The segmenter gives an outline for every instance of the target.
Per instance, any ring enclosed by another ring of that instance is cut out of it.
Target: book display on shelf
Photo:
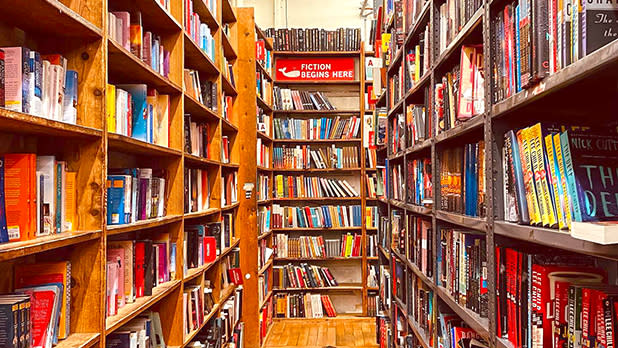
[[[37,0],[27,12],[13,4],[5,6],[12,10],[0,14],[0,28],[7,34],[0,50],[0,120],[2,153],[0,163],[0,263],[6,278],[0,298],[2,314],[20,321],[1,321],[0,331],[11,334],[9,342],[0,340],[3,347],[52,346],[150,347],[185,346],[217,322],[226,331],[214,341],[242,346],[243,324],[239,321],[242,292],[236,289],[241,268],[224,256],[241,240],[234,227],[241,208],[233,205],[222,212],[220,188],[225,177],[239,170],[233,166],[222,171],[217,155],[221,151],[223,130],[230,139],[227,151],[230,162],[239,163],[239,150],[234,142],[238,130],[233,112],[234,97],[222,99],[223,78],[214,62],[223,62],[221,25],[228,26],[227,51],[236,50],[235,10],[227,0],[174,2],[165,0],[135,2],[88,0],[79,4]],[[182,295],[190,293],[191,313],[200,313],[190,332],[182,330]],[[211,242],[213,222],[221,224],[219,238]],[[228,288],[223,288],[220,275],[224,269],[230,279]],[[235,75],[235,60],[228,59],[227,72]],[[229,122],[223,120],[222,100],[226,101]],[[48,29],[41,31],[39,23],[51,23]]]
[[[360,29],[354,28],[341,28],[334,30],[329,30],[313,28],[306,28],[278,29],[270,28],[265,31],[267,36],[273,38],[274,51],[307,52],[346,52],[359,51],[361,48],[361,36]]]
[[[377,194],[377,207],[383,212],[377,224],[379,303],[377,314],[377,341],[385,346],[414,347],[516,347],[595,346],[609,343],[604,324],[614,329],[616,319],[602,308],[611,308],[615,287],[608,284],[606,271],[618,261],[611,235],[616,227],[613,199],[617,187],[607,178],[615,161],[616,123],[609,94],[592,92],[592,86],[614,86],[610,71],[616,67],[616,41],[598,32],[598,24],[587,21],[593,13],[616,16],[615,6],[587,10],[588,4],[566,11],[570,5],[548,1],[493,1],[486,4],[476,1],[385,1],[372,18],[378,24],[372,31],[374,48],[384,67],[371,70],[373,77],[386,75],[385,94],[375,93],[374,121],[386,130],[376,135],[376,176],[368,178],[378,191],[380,167],[383,171],[384,199]],[[592,54],[582,47],[593,41]],[[405,25],[399,24],[402,11]]]

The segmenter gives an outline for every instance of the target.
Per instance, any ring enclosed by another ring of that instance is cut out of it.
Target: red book
[[[203,244],[204,250],[203,249],[204,261],[205,263],[209,263],[214,262],[217,256],[216,253],[216,238],[213,236],[206,236],[205,235]]]
[[[313,221],[311,213],[311,209],[309,207],[305,207],[304,209],[305,211],[305,215],[307,220],[307,224],[310,228],[314,228]]]
[[[241,285],[243,284],[243,280],[242,273],[240,268],[230,268],[228,271],[229,276],[232,281],[233,284],[237,285]]]
[[[23,241],[35,238],[37,218],[36,187],[36,154],[4,154],[5,168],[4,177],[5,202],[6,218],[9,241]]]
[[[144,296],[144,292],[145,260],[145,242],[135,242],[135,257],[134,270],[135,286],[135,290],[136,298],[142,297]]]

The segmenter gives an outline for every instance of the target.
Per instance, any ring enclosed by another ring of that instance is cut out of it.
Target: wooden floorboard
[[[344,318],[340,319],[278,320],[274,322],[269,334],[265,343],[264,348],[287,348],[291,347],[300,348],[375,348],[379,346],[375,343],[375,319],[371,318]]]

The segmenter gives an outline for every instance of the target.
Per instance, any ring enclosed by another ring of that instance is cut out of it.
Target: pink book
[[[5,54],[5,107],[9,110],[20,112],[28,112],[26,95],[28,94],[29,49],[21,47],[2,47]]]
[[[153,37],[151,32],[145,32],[142,45],[142,61],[149,65],[150,66],[152,66],[152,45]]]
[[[158,283],[160,284],[169,281],[169,277],[167,249],[167,245],[163,243],[160,243],[158,249]]]
[[[121,43],[122,47],[123,47],[129,51],[130,51],[130,16],[129,12],[121,11],[119,12],[112,12],[117,18],[122,20],[122,39]]]
[[[118,267],[117,276],[117,308],[121,308],[126,304],[124,295],[125,293],[124,285],[125,283],[124,278],[124,274],[125,264],[124,266],[125,258],[125,253],[124,249],[120,248],[116,248],[112,249],[107,249],[107,262],[111,262],[115,263]]]

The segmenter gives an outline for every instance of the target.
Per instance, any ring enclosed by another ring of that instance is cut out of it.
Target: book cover
[[[110,225],[117,225],[130,223],[126,219],[125,211],[127,203],[125,192],[127,185],[127,176],[123,175],[108,175],[107,180],[107,223]]]
[[[135,293],[134,289],[135,283],[134,255],[135,241],[108,241],[107,244],[109,250],[119,249],[123,250],[124,259],[122,263],[124,269],[122,273],[124,277],[123,280],[124,284],[121,286],[124,290],[124,303],[130,303],[134,302],[135,297]]]
[[[131,110],[132,122],[129,123],[131,131],[131,137],[147,142],[149,141],[149,130],[148,128],[149,114],[147,98],[147,86],[144,84],[128,84],[124,85],[118,85],[115,87],[127,91],[131,97]]]
[[[130,52],[140,59],[142,59],[143,48],[142,50],[143,31],[141,13],[138,11],[129,17],[131,21],[129,26],[130,44]]]
[[[5,158],[0,155],[0,244],[3,243],[9,242],[9,237],[7,227],[7,215],[5,201],[6,200],[5,195]]]
[[[125,248],[107,248],[107,263],[113,263],[117,268],[117,282],[116,286],[117,290],[116,303],[116,308],[118,309],[122,307],[126,304],[125,289],[125,261],[126,263]]]
[[[34,234],[36,230],[36,154],[6,154],[4,157],[4,188],[7,230],[10,241],[22,241],[34,238]]]
[[[63,111],[62,120],[72,124],[76,124],[77,120],[78,89],[78,72],[73,70],[67,70],[66,72],[65,93],[63,101]]]
[[[29,82],[30,78],[29,71],[29,49],[24,47],[2,47],[5,55],[4,61],[5,71],[5,107],[9,110],[28,113],[30,111],[28,102]]]

